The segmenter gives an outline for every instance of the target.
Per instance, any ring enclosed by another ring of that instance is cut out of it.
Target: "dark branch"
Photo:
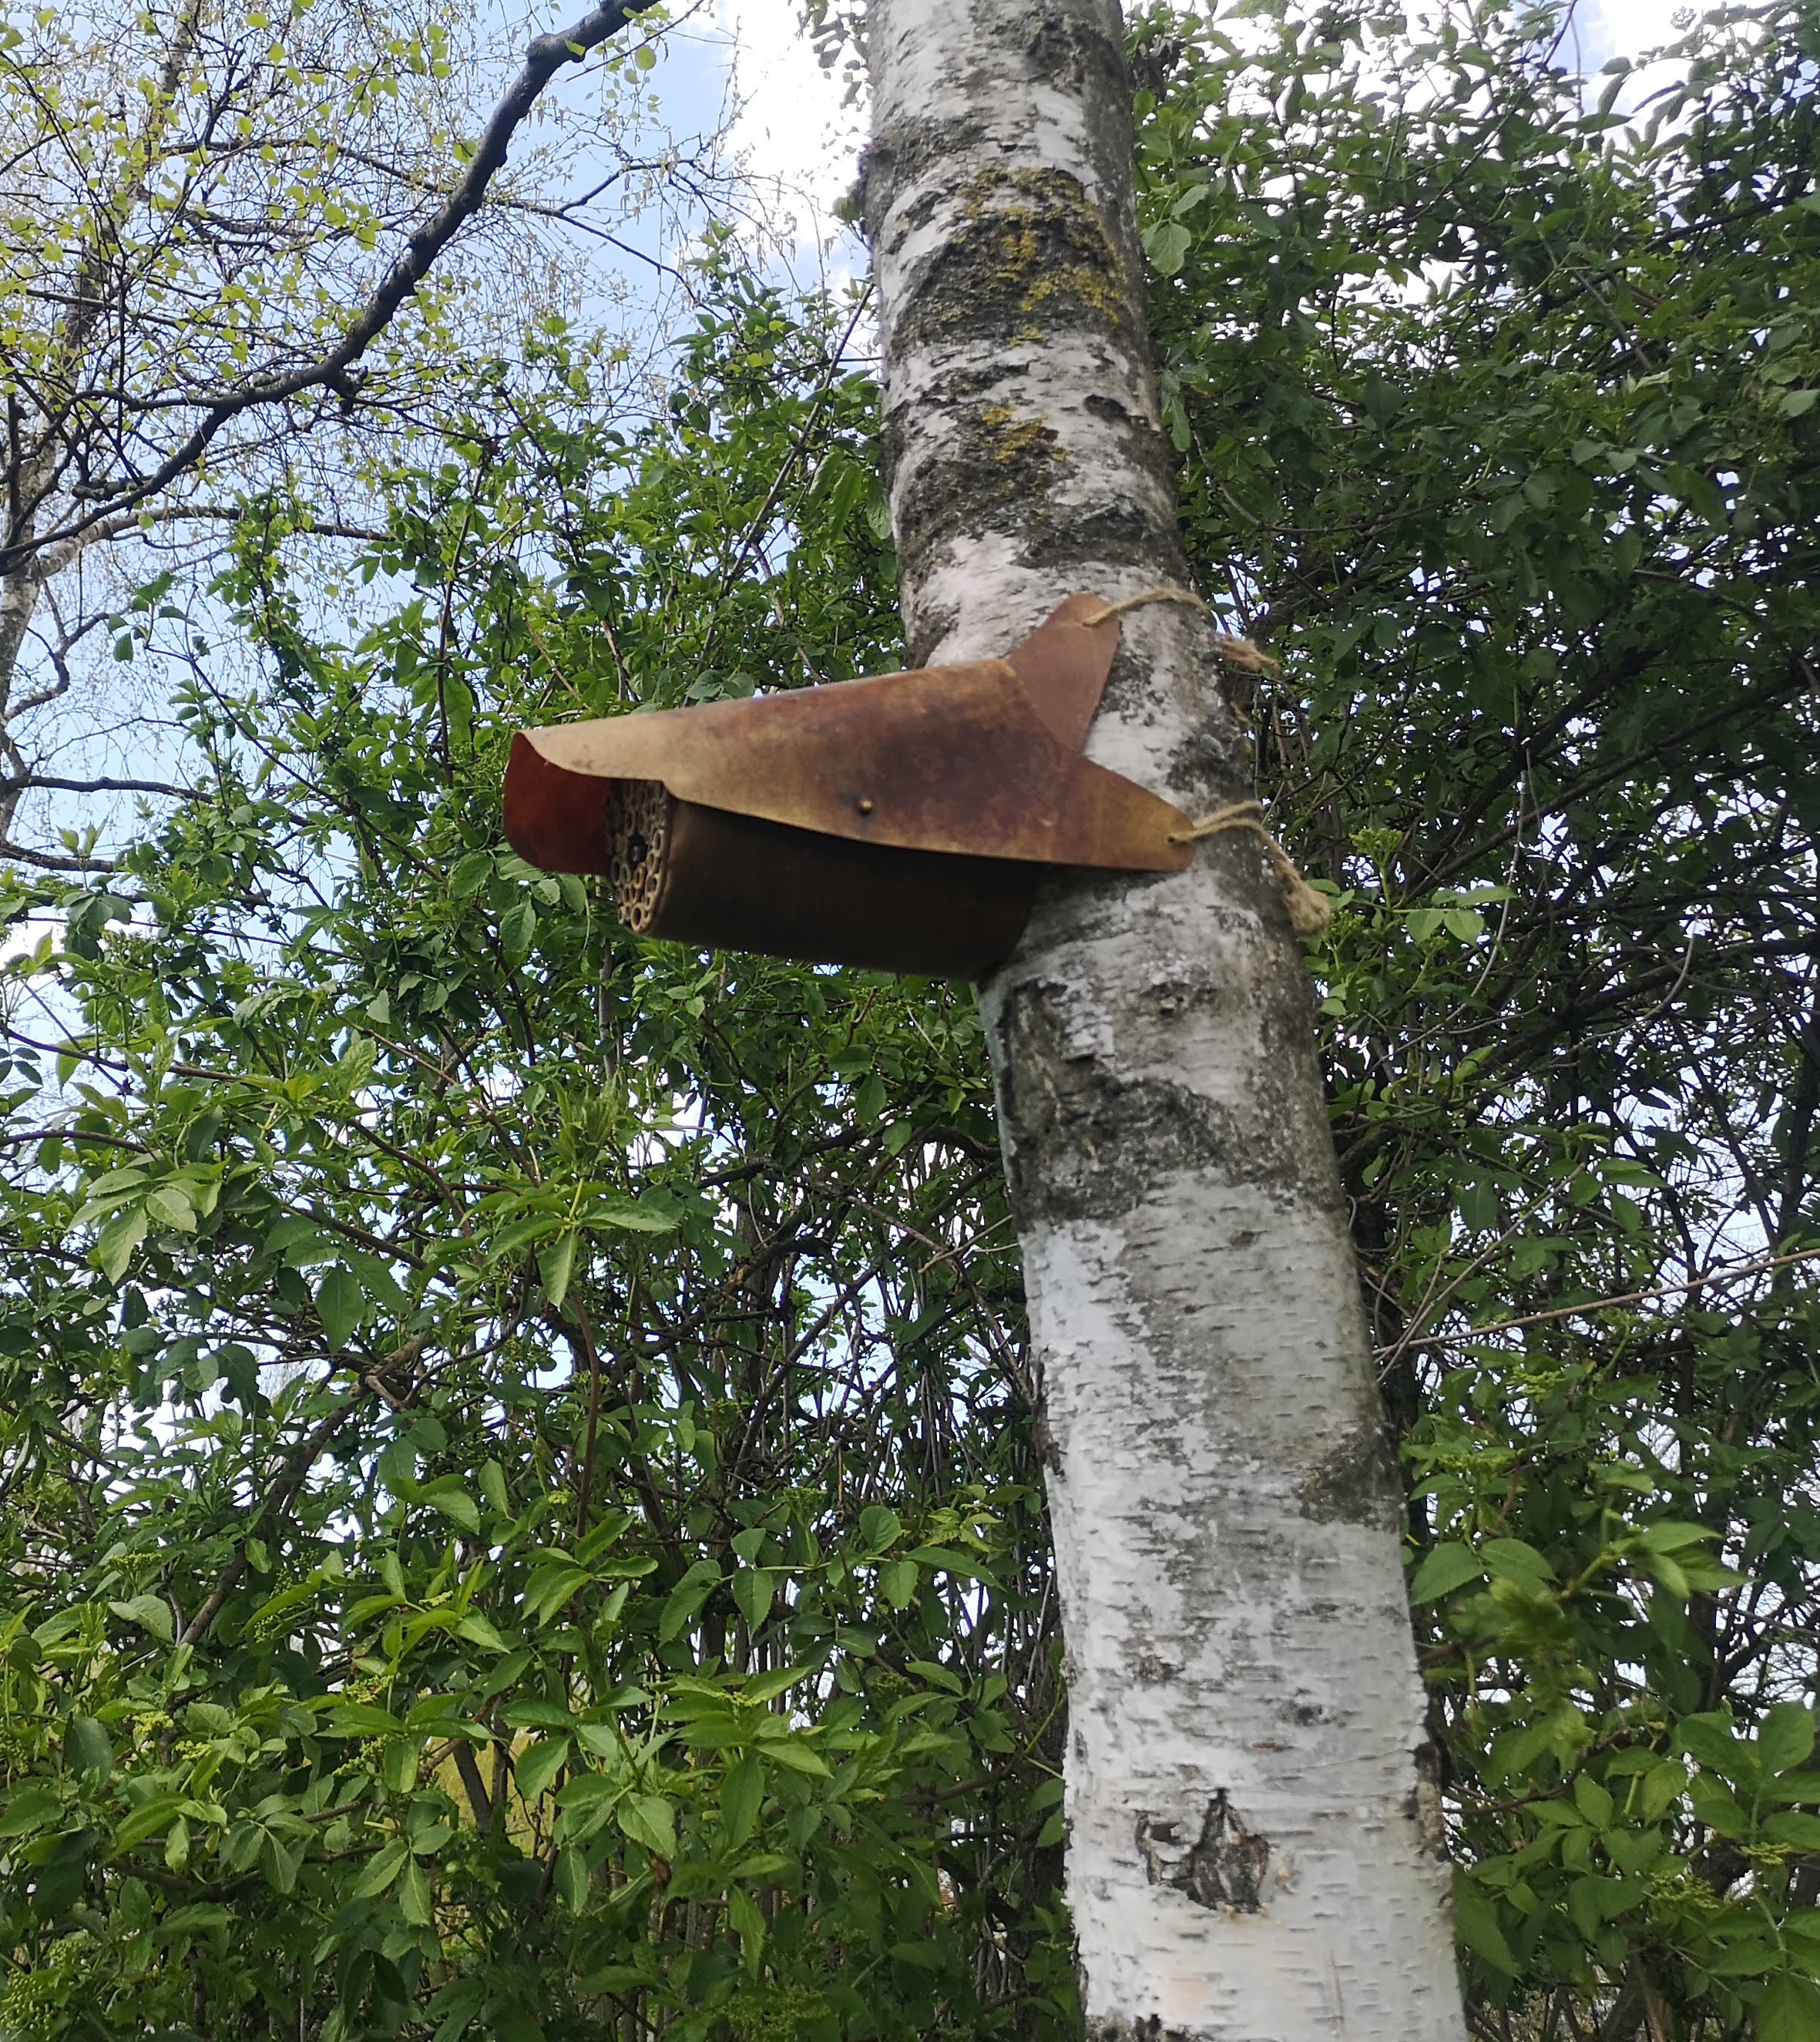
[[[0,837],[0,864],[10,859],[46,870],[81,873],[106,872],[116,870],[114,861],[106,858],[68,856],[33,850]]]
[[[29,773],[17,778],[0,779],[0,795],[42,790],[78,793],[130,792],[187,799],[196,790],[165,783],[118,778],[68,778]]]

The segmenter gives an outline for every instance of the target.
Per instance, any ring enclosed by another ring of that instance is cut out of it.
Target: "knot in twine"
[[[1325,932],[1332,919],[1332,903],[1307,882],[1285,850],[1265,825],[1261,802],[1251,799],[1233,803],[1191,823],[1187,831],[1171,834],[1170,843],[1193,843],[1232,830],[1246,830],[1258,836],[1273,863],[1293,930],[1300,936],[1310,939]],[[1204,601],[1192,591],[1175,584],[1160,584],[1104,606],[1097,612],[1079,618],[1083,625],[1095,625],[1134,609],[1163,601],[1181,603],[1211,614]],[[1214,647],[1222,656],[1247,672],[1273,674],[1281,671],[1280,663],[1245,638],[1218,633]]]

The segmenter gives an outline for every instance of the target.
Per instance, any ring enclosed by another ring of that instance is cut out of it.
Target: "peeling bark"
[[[1041,1377],[1047,1478],[1069,1650],[1069,1880],[1090,2036],[1248,2042],[1331,2036],[1457,2042],[1464,2033],[1446,1904],[1447,1883],[1400,1563],[1398,1486],[1383,1429],[1317,1068],[1308,981],[1273,875],[1255,836],[1226,832],[1183,876],[1065,878],[1046,890],[1016,954],[981,991]],[[885,342],[886,459],[912,663],[1001,652],[1071,591],[1118,595],[1187,577],[1147,338],[1133,200],[1129,83],[1115,0],[873,0],[869,32],[875,128],[863,174]],[[1133,611],[1088,755],[1198,812],[1251,793],[1248,736],[1222,692],[1211,621],[1162,603]]]

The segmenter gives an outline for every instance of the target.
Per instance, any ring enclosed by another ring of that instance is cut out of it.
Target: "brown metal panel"
[[[505,788],[507,837],[530,862],[556,869],[600,872],[606,783],[628,780],[660,782],[685,802],[867,844],[963,856],[1135,870],[1183,870],[1192,852],[1169,839],[1189,824],[1183,813],[1143,788],[1077,755],[1104,686],[1118,637],[1117,619],[1080,622],[1104,605],[1095,596],[1072,596],[1008,659],[926,669],[767,698],[611,718],[522,733],[515,738]]]
[[[1071,754],[1080,751],[1100,702],[1122,635],[1118,618],[1104,616],[1104,599],[1088,594],[1068,598],[1049,618],[1006,657],[1033,709],[1061,744]],[[1090,616],[1100,618],[1092,625],[1081,621]]]
[[[567,771],[551,763],[531,735],[520,730],[512,738],[503,793],[504,833],[511,847],[530,863],[547,870],[606,874],[606,814],[615,781],[610,776]]]

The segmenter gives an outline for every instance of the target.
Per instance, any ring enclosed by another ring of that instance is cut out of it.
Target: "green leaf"
[[[602,1201],[590,1207],[585,1217],[590,1227],[656,1233],[673,1232],[678,1223],[677,1218],[646,1202],[626,1199]]]
[[[1145,250],[1153,270],[1160,277],[1172,277],[1180,273],[1193,238],[1189,230],[1178,221],[1168,220],[1159,223],[1145,231],[1142,237]]]
[[[916,1593],[919,1570],[915,1562],[906,1558],[886,1562],[878,1571],[881,1591],[893,1608],[900,1610],[908,1608]]]
[[[753,1899],[744,1888],[736,1886],[729,1889],[727,1895],[728,1921],[740,1939],[743,1958],[748,1969],[756,1971],[760,1963],[767,1925],[763,1914]]]
[[[825,1778],[830,1776],[830,1769],[819,1755],[794,1738],[785,1737],[774,1739],[767,1738],[763,1745],[764,1757],[789,1769],[809,1776]]]
[[[482,1463],[478,1477],[481,1490],[488,1508],[498,1517],[510,1517],[510,1503],[503,1469],[497,1459],[490,1458]]]
[[[1602,1829],[1610,1825],[1613,1813],[1613,1799],[1609,1791],[1584,1772],[1573,1782],[1573,1796],[1576,1807],[1593,1827]]]
[[[147,1219],[175,1230],[193,1233],[197,1226],[197,1214],[182,1184],[170,1182],[157,1186],[147,1194],[144,1203]]]
[[[532,1696],[519,1700],[509,1705],[503,1714],[507,1726],[515,1730],[545,1728],[556,1730],[566,1734],[574,1728],[574,1718],[569,1711],[560,1705],[540,1697]]]
[[[950,1669],[935,1662],[924,1660],[911,1660],[907,1662],[907,1670],[937,1687],[954,1694],[965,1692],[964,1686],[959,1677]]]
[[[501,946],[509,962],[515,966],[526,957],[536,933],[537,911],[533,902],[523,899],[507,910],[499,920],[499,931]]]
[[[770,1669],[747,1679],[740,1690],[741,1698],[750,1704],[769,1703],[809,1677],[808,1669],[798,1666]]]
[[[185,1797],[174,1793],[155,1795],[138,1807],[119,1824],[113,1835],[113,1849],[117,1856],[148,1838],[162,1833],[176,1818]]]
[[[729,1767],[721,1786],[721,1803],[725,1848],[736,1849],[754,1834],[762,1805],[764,1788],[763,1766],[755,1753],[749,1753]]]
[[[456,1626],[457,1635],[468,1642],[477,1645],[485,1650],[495,1654],[505,1654],[512,1649],[487,1616],[477,1610],[469,1609],[462,1614]]]
[[[522,1608],[531,1621],[541,1627],[562,1612],[575,1595],[593,1579],[588,1570],[572,1560],[563,1558],[545,1563],[534,1571],[526,1585]]]
[[[1677,1738],[1682,1749],[1703,1765],[1735,1780],[1740,1777],[1745,1755],[1728,1715],[1711,1712],[1684,1716],[1677,1727]]]
[[[543,1738],[532,1741],[513,1760],[514,1776],[520,1795],[528,1803],[535,1801],[546,1792],[569,1756],[570,1745],[565,1738]]]
[[[1820,2042],[1820,1992],[1812,1983],[1786,1973],[1769,1981],[1756,2009],[1756,2042]]]
[[[485,1988],[481,1981],[471,1978],[456,1979],[435,1994],[427,2010],[430,2017],[438,2022],[433,2042],[458,2042],[485,2000]]]
[[[1436,1600],[1454,1593],[1468,1583],[1482,1579],[1487,1566],[1469,1547],[1452,1541],[1436,1544],[1426,1555],[1414,1576],[1410,1591],[1412,1601],[1419,1604]]]
[[[1687,1769],[1673,1760],[1659,1762],[1643,1776],[1638,1795],[1643,1818],[1652,1822],[1658,1819],[1685,1790],[1688,1780]]]
[[[480,1525],[480,1508],[463,1488],[459,1477],[448,1474],[422,1484],[417,1491],[417,1500],[431,1506],[470,1535],[478,1535]]]
[[[900,1533],[900,1522],[896,1512],[883,1505],[870,1505],[861,1512],[859,1523],[860,1537],[867,1551],[881,1554],[895,1543]]]
[[[104,1727],[95,1718],[79,1714],[70,1717],[65,1733],[63,1749],[66,1761],[78,1772],[108,1775],[113,1765],[113,1747]]]
[[[407,1794],[415,1787],[421,1755],[426,1739],[414,1736],[394,1738],[384,1747],[381,1755],[381,1776],[385,1785],[396,1793]]]
[[[109,1281],[117,1283],[124,1275],[135,1252],[144,1238],[149,1225],[144,1207],[137,1205],[122,1213],[102,1229],[91,1252],[91,1258]]]
[[[1710,1541],[1716,1535],[1709,1528],[1695,1524],[1671,1520],[1654,1520],[1642,1528],[1639,1535],[1649,1549],[1659,1553],[1673,1553]]]
[[[325,1270],[314,1291],[314,1302],[327,1342],[332,1351],[342,1350],[358,1326],[366,1310],[366,1302],[355,1275],[344,1264],[337,1262]]]
[[[571,1846],[558,1852],[555,1876],[556,1889],[571,1914],[580,1915],[587,1906],[589,1888],[589,1875],[586,1857],[581,1851]]]
[[[294,1891],[304,1853],[300,1846],[294,1847],[268,1831],[262,1841],[259,1853],[259,1864],[272,1891],[287,1896]]]
[[[566,1296],[573,1273],[579,1237],[575,1231],[568,1231],[538,1251],[538,1266],[541,1281],[552,1306],[560,1307]]]
[[[168,1645],[173,1642],[175,1634],[170,1604],[159,1594],[145,1593],[126,1600],[109,1602],[109,1608],[113,1615],[146,1631],[160,1642]]]
[[[753,1636],[761,1630],[770,1610],[774,1591],[775,1575],[771,1570],[743,1568],[734,1576],[732,1585],[734,1600]]]
[[[493,854],[484,850],[475,850],[465,854],[451,870],[447,882],[447,891],[451,898],[459,902],[470,898],[491,877],[494,865]]]
[[[1512,1978],[1516,1976],[1520,1967],[1499,1924],[1493,1902],[1464,1873],[1456,1869],[1454,1887],[1454,1913],[1456,1933],[1460,1942],[1493,1968]]]
[[[60,1815],[63,1803],[54,1789],[45,1786],[28,1786],[12,1793],[0,1809],[0,1838],[18,1837],[48,1826]]]
[[[355,1899],[373,1899],[388,1891],[411,1855],[407,1841],[399,1837],[388,1842],[376,1853],[354,1886],[352,1891]]]
[[[159,1918],[151,1933],[159,1942],[172,1942],[206,1934],[211,1931],[231,1926],[235,1918],[231,1910],[218,1903],[194,1902],[174,1908]]]
[[[414,1856],[405,1861],[399,1879],[398,1900],[405,1921],[415,1926],[429,1926],[433,1921],[434,1911],[430,1889],[426,1873]]]
[[[674,1859],[676,1851],[674,1805],[666,1798],[651,1794],[629,1795],[614,1811],[618,1825],[625,1835],[665,1860]]]
[[[1512,1538],[1497,1538],[1487,1540],[1479,1547],[1480,1557],[1489,1565],[1494,1576],[1513,1581],[1522,1586],[1539,1590],[1545,1589],[1554,1578],[1554,1570],[1543,1554],[1527,1542]]]
[[[398,1719],[388,1711],[369,1703],[338,1703],[331,1711],[327,1726],[327,1734],[334,1738],[363,1739],[396,1734],[403,1727]]]
[[[659,1642],[667,1643],[681,1635],[692,1624],[720,1577],[719,1569],[713,1562],[701,1562],[692,1566],[667,1599],[659,1620]]]
[[[1698,1773],[1690,1780],[1688,1792],[1696,1818],[1721,1835],[1740,1841],[1751,1834],[1750,1819],[1730,1788],[1709,1773]]]
[[[1758,1754],[1766,1770],[1780,1774],[1801,1766],[1812,1753],[1815,1742],[1815,1722],[1812,1711],[1797,1704],[1784,1704],[1772,1708],[1766,1715],[1757,1739]]]

